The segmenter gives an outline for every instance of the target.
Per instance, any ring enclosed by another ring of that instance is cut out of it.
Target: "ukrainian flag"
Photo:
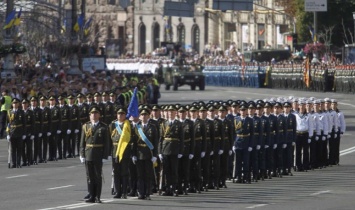
[[[73,29],[74,29],[75,32],[78,32],[83,26],[84,18],[84,14],[81,14],[78,19],[76,24],[75,24]]]
[[[14,21],[14,25],[16,26],[20,25],[21,21],[22,8],[21,8],[17,16]]]
[[[5,29],[9,29],[13,26],[15,19],[16,11],[14,10],[7,16],[4,27],[2,28]]]
[[[86,37],[89,33],[89,28],[91,24],[92,20],[92,17],[90,17],[90,19],[85,23],[84,28],[84,34]]]

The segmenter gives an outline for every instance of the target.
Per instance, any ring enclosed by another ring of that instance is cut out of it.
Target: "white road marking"
[[[337,103],[348,106],[355,107],[355,105],[347,103],[339,102]]]
[[[331,190],[327,190],[325,191],[319,191],[315,193],[309,194],[312,196],[314,196],[327,193],[331,192]]]
[[[265,206],[269,204],[258,204],[256,205],[255,205],[247,207],[245,208],[252,209]]]
[[[45,189],[47,190],[52,190],[59,189],[66,188],[74,186],[75,185],[65,185],[67,186],[62,186],[50,188]]]
[[[341,151],[340,152],[340,153],[344,153],[348,151],[353,150],[355,149],[355,145],[354,147],[348,148]]]
[[[73,204],[61,206],[48,208],[42,209],[38,209],[41,210],[48,210],[63,209],[67,209],[78,208],[91,206],[96,204],[94,203],[76,203],[78,204]]]
[[[29,175],[27,174],[22,174],[24,175],[20,175],[7,177],[5,178],[10,179],[14,178],[25,177]]]
[[[342,156],[355,152],[355,149],[351,150],[350,150],[346,152],[340,153],[340,156]]]
[[[77,166],[68,166],[70,167],[65,167],[68,168],[75,168]]]

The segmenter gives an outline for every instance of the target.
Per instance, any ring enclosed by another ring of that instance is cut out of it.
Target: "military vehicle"
[[[200,90],[205,90],[205,76],[202,72],[203,68],[199,65],[174,65],[172,66],[163,68],[164,78],[165,88],[166,90],[170,90],[171,85],[174,91],[177,91],[180,86],[186,85],[190,85],[191,89],[191,90],[195,90],[197,86]]]

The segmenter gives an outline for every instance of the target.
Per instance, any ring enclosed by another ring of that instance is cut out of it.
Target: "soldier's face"
[[[181,112],[178,112],[179,118],[184,120],[185,118],[186,120],[187,112],[185,111]]]
[[[290,113],[291,107],[284,107],[284,111],[286,114]]]
[[[22,103],[22,109],[25,110],[28,108],[28,103]]]
[[[338,109],[337,108],[337,103],[331,103],[331,108],[334,110]]]
[[[232,112],[235,114],[239,112],[239,107],[237,106],[233,106],[232,108]]]
[[[56,105],[55,104],[55,100],[54,99],[50,99],[52,100],[49,100],[49,104],[52,106]]]
[[[218,111],[218,116],[220,119],[224,119],[227,113],[227,111]]]
[[[84,101],[82,97],[79,97],[78,99],[77,97],[78,103],[83,103],[83,101]]]
[[[117,119],[119,122],[123,122],[126,118],[126,113],[118,113],[117,115]]]
[[[90,115],[90,120],[95,122],[99,121],[100,115],[100,113],[98,112],[91,112]]]
[[[281,113],[281,108],[279,107],[274,107],[274,113],[277,115]]]
[[[325,105],[326,109],[330,109],[331,105],[331,103],[329,102],[325,102]]]
[[[248,115],[253,116],[255,113],[255,109],[251,108],[249,108],[248,111]]]
[[[196,111],[190,111],[189,113],[192,119],[194,119],[198,117],[198,112]]]
[[[31,101],[31,106],[36,107],[37,105],[37,101]]]
[[[46,105],[46,101],[44,100],[40,100],[40,106],[45,106]]]
[[[202,119],[206,119],[207,115],[207,111],[200,111],[199,113],[199,117]]]
[[[74,104],[74,99],[72,98],[70,99],[68,99],[69,104]]]
[[[19,103],[15,102],[17,103],[12,103],[12,105],[14,109],[18,109],[19,105]]]
[[[174,119],[176,116],[176,111],[168,111],[168,118],[170,119]]]
[[[141,114],[139,118],[141,118],[139,119],[145,123],[148,121],[149,117],[149,115],[147,114]]]
[[[311,112],[312,108],[312,105],[310,104],[306,104],[306,110],[307,112]]]
[[[315,104],[314,107],[315,112],[318,112],[320,109],[320,104]]]
[[[240,109],[240,114],[242,117],[246,117],[247,111],[246,109]]]
[[[257,108],[255,112],[257,115],[257,116],[261,116],[262,114],[262,108]]]
[[[153,110],[152,112],[152,116],[155,118],[159,118],[160,116],[160,111],[158,110]]]
[[[298,110],[299,107],[298,102],[293,102],[292,105],[293,110]]]

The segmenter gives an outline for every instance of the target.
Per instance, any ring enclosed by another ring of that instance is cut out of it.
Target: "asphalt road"
[[[159,103],[178,103],[183,104],[201,100],[205,101],[214,100],[241,99],[260,99],[281,96],[311,97],[323,98],[327,97],[339,99],[339,108],[344,112],[347,125],[347,131],[341,139],[341,155],[340,166],[329,167],[325,169],[306,172],[297,172],[290,176],[268,180],[250,184],[241,184],[227,183],[228,189],[214,190],[200,194],[190,194],[186,196],[172,197],[164,197],[153,195],[151,201],[143,201],[136,198],[128,198],[127,200],[115,199],[110,195],[111,183],[111,167],[109,163],[104,163],[104,183],[102,196],[103,204],[87,204],[83,202],[83,198],[87,193],[84,167],[80,162],[78,158],[65,160],[16,169],[7,169],[7,140],[0,139],[0,190],[1,210],[42,209],[128,209],[132,210],[137,209],[155,210],[166,209],[277,209],[354,209],[355,185],[355,143],[353,139],[355,132],[355,97],[351,95],[335,93],[320,93],[280,90],[213,87],[208,86],[205,91],[190,91],[188,87],[182,87],[177,91],[162,91],[162,98]]]

